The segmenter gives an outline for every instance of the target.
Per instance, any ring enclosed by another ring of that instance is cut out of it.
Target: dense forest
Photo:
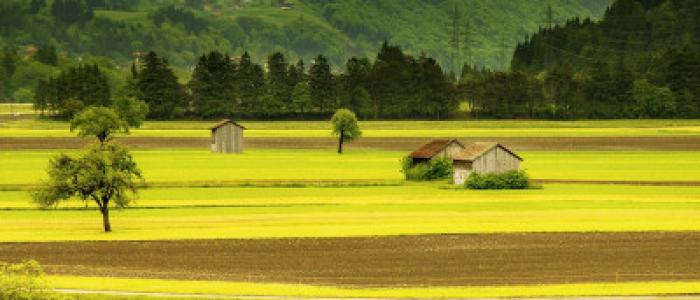
[[[601,21],[595,22],[588,19],[573,18],[561,26],[543,27],[539,32],[517,46],[514,53],[510,72],[487,72],[466,68],[462,81],[463,91],[471,101],[473,114],[494,117],[569,118],[645,118],[700,117],[700,17],[700,2],[669,0],[617,0],[609,7]]]

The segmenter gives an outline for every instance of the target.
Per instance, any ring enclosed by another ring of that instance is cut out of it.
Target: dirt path
[[[677,137],[573,137],[519,138],[487,137],[479,138],[461,137],[460,140],[466,143],[477,141],[497,141],[518,150],[700,150],[700,136],[679,136]],[[185,148],[208,149],[210,138],[162,137],[124,137],[118,139],[124,144],[134,149],[169,148]],[[87,141],[79,138],[25,138],[4,137],[0,139],[0,150],[33,149],[71,149],[83,147]],[[246,148],[332,148],[336,146],[336,140],[332,138],[263,138],[248,137],[246,141]],[[429,138],[364,138],[346,145],[351,148],[369,148],[391,150],[409,151],[429,141]]]
[[[113,276],[194,280],[218,280],[371,286],[478,285],[673,280],[700,280],[700,232],[651,232],[647,233],[539,233],[505,234],[439,235],[352,238],[236,240],[137,241],[30,243],[0,243],[0,261],[18,261],[33,258],[42,263],[50,274],[67,274],[93,276]]]

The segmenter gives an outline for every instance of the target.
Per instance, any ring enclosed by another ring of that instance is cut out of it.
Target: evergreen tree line
[[[147,53],[142,60],[132,66],[131,76],[122,94],[138,99],[148,104],[150,111],[149,117],[157,119],[188,118],[214,118],[230,116],[252,118],[325,118],[338,108],[347,108],[366,118],[421,118],[444,119],[457,110],[455,85],[433,58],[422,55],[417,58],[403,53],[400,48],[384,43],[374,63],[366,58],[349,58],[343,72],[333,72],[326,57],[320,54],[307,66],[302,59],[292,64],[279,52],[271,54],[264,65],[253,62],[247,52],[239,57],[234,57],[214,51],[200,57],[193,71],[191,81],[181,85],[166,59],[153,52]],[[45,81],[41,81],[37,87],[35,101],[37,108],[65,115],[73,112],[72,106],[79,100],[83,106],[98,105],[109,106],[109,89],[105,89],[106,80],[96,66],[79,66]],[[85,88],[102,92],[98,95],[86,93]]]
[[[561,26],[542,28],[539,32],[517,46],[513,56],[510,72],[496,73],[465,67],[459,91],[472,103],[472,115],[496,117],[579,118],[683,118],[700,117],[700,18],[700,2],[664,0],[618,0],[611,5],[600,22],[574,19]]]
[[[71,116],[89,106],[110,106],[112,103],[112,92],[107,78],[96,64],[91,65],[80,65],[76,67],[72,67],[56,76],[38,82],[34,97],[34,105],[36,109],[42,112],[52,112],[67,116]]]

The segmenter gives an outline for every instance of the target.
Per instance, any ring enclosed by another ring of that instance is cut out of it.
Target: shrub
[[[36,261],[31,260],[22,263],[14,264],[9,264],[0,262],[0,299],[28,300],[47,299],[55,299],[54,295],[50,290],[45,282],[43,269]]]
[[[465,184],[466,187],[470,189],[487,189],[491,190],[500,189],[526,189],[530,187],[529,178],[525,171],[509,171],[504,173],[497,173],[479,174],[474,172],[470,174]]]
[[[453,171],[452,162],[448,159],[436,159],[432,160],[427,163],[420,163],[413,166],[413,161],[410,157],[406,157],[401,160],[402,170],[407,180],[412,180],[419,181],[428,180],[445,179],[450,177]]]

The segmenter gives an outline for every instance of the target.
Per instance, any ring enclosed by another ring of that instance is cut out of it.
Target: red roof
[[[434,140],[414,151],[409,155],[412,158],[431,158],[437,154],[448,146],[453,143],[457,143],[459,145],[463,148],[465,146],[455,139],[449,140]]]
[[[453,159],[459,161],[466,161],[470,162],[475,160],[483,155],[492,149],[498,147],[509,153],[521,161],[524,161],[521,157],[502,145],[497,143],[489,142],[491,143],[483,142],[476,142],[471,144],[463,150],[458,153]]]
[[[211,130],[214,130],[227,124],[232,124],[243,129],[247,129],[245,127],[229,119],[225,119],[210,127]]]

